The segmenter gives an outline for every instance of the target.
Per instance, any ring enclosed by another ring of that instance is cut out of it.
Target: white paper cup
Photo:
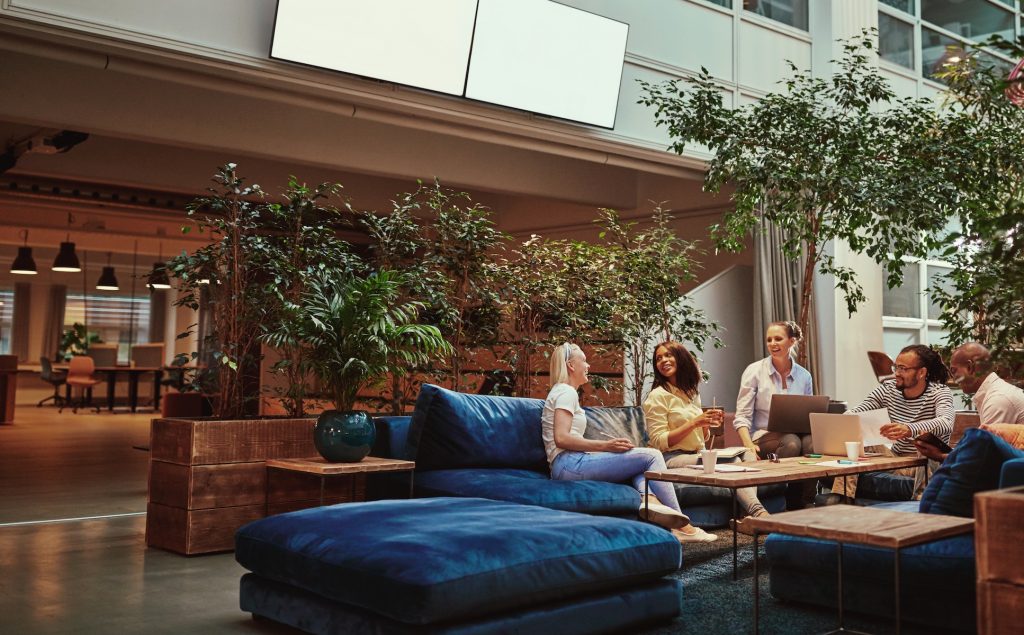
[[[717,450],[702,450],[700,454],[705,473],[714,473],[717,460]]]
[[[845,443],[848,458],[851,460],[857,460],[861,455],[861,450],[862,442],[852,441]]]

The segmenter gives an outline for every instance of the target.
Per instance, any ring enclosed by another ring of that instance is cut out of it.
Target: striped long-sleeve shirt
[[[914,454],[916,450],[911,439],[928,430],[948,444],[952,430],[955,412],[953,397],[949,388],[943,384],[928,382],[926,389],[921,395],[913,399],[905,398],[902,391],[895,386],[895,380],[889,378],[872,391],[863,402],[849,412],[860,412],[887,407],[891,421],[905,424],[911,429],[911,438],[901,439],[893,444],[892,451],[896,454]]]

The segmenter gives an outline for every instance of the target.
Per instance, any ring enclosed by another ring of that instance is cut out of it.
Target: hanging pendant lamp
[[[66,242],[60,242],[60,248],[52,267],[52,271],[65,272],[77,272],[81,271],[81,266],[75,250],[75,244],[70,241],[70,233],[68,233]],[[74,221],[73,215],[68,213],[68,224],[70,228]]]
[[[18,254],[11,266],[10,273],[14,274],[31,275],[35,275],[38,273],[36,265],[32,256],[32,248],[27,245],[28,230],[22,230],[21,234],[24,240],[24,246],[18,247]]]
[[[169,279],[166,269],[166,264],[162,259],[162,243],[161,241],[159,256],[161,260],[155,263],[148,277],[148,281],[147,286],[151,289],[159,289],[163,290],[170,289],[171,285]]]
[[[104,266],[100,277],[96,284],[96,290],[102,290],[115,291],[119,290],[119,286],[113,266],[110,265],[111,259],[111,254],[108,252],[107,266]]]

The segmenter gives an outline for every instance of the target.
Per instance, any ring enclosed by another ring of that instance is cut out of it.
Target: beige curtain
[[[54,361],[59,347],[63,330],[67,291],[66,285],[54,284],[50,286],[48,302],[44,325],[43,339],[41,353]]]
[[[31,284],[18,282],[14,284],[14,304],[12,320],[11,354],[17,356],[19,362],[29,362],[29,328],[31,316]]]
[[[156,290],[152,290],[150,296],[149,322],[148,329],[148,342],[164,342],[165,332],[167,304],[167,295],[172,291]]]
[[[754,238],[755,263],[754,270],[754,355],[758,358],[768,356],[763,337],[768,323],[775,321],[791,321],[798,322],[803,271],[806,261],[804,257],[794,261],[787,258],[782,249],[784,238],[782,230],[762,217],[761,225]],[[821,384],[819,343],[815,303],[813,293],[810,309],[810,323],[801,345],[806,347],[809,370],[812,376],[816,390],[820,390]]]

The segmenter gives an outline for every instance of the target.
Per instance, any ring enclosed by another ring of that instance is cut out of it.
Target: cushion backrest
[[[643,410],[639,407],[628,406],[626,407],[584,407],[587,419],[587,425],[584,435],[586,439],[606,440],[602,433],[617,437],[629,438],[637,448],[647,446],[647,437]]]
[[[421,388],[411,420],[408,441],[408,458],[417,462],[417,470],[444,469],[475,467],[509,467],[547,471],[547,463],[541,435],[541,418],[544,402],[538,399],[457,393],[432,384],[424,384]]]
[[[1000,482],[1000,474],[1004,463],[1009,460],[1024,457],[1024,451],[1018,450],[999,437],[987,431],[976,428],[967,429],[960,441],[932,477],[921,498],[920,511],[924,513],[943,514],[965,517],[973,517],[973,497],[976,492],[998,489]]]
[[[87,354],[92,359],[97,367],[111,367],[117,365],[118,348],[116,344],[96,343],[90,345]]]

